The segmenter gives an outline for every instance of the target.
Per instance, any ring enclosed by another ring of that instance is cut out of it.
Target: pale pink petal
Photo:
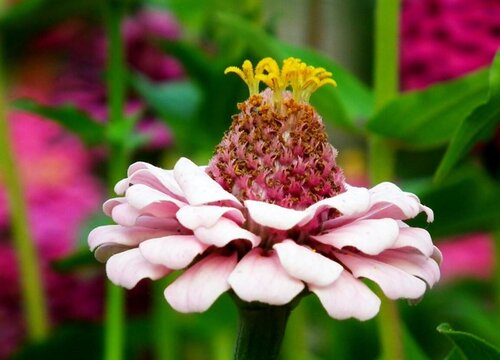
[[[338,228],[331,229],[325,234],[316,236],[312,236],[312,238],[325,244],[341,249],[347,246],[351,246],[356,248],[365,254],[374,255],[378,254],[387,249],[392,247],[398,237],[399,231],[398,223],[392,219],[368,219],[366,220],[359,220],[348,224]]]
[[[391,265],[386,264],[375,259],[354,254],[343,254],[337,253],[336,256],[352,273],[356,277],[365,277],[377,283],[388,298],[393,299],[403,298],[414,299],[420,298],[424,293],[426,289],[426,285],[423,281],[408,273]]]
[[[104,203],[102,207],[103,211],[107,216],[111,216],[112,210],[118,205],[126,203],[126,199],[124,197],[120,197],[118,198],[113,198],[106,201]]]
[[[440,270],[436,261],[419,253],[400,250],[388,250],[374,258],[384,263],[391,265],[408,273],[423,279],[431,288],[440,278]]]
[[[112,219],[117,223],[124,226],[135,226],[137,219],[141,214],[138,210],[134,208],[127,203],[123,203],[113,207],[111,214]]]
[[[141,184],[137,184],[130,187],[126,192],[126,198],[129,204],[139,210],[145,211],[146,207],[148,212],[151,212],[153,208],[161,214],[161,210],[165,211],[165,215],[172,215],[176,213],[179,208],[185,205],[185,203],[167,194],[149,187]],[[155,207],[151,205],[158,205]]]
[[[342,320],[353,317],[359,320],[364,321],[373,318],[379,311],[381,300],[363,283],[354,277],[346,271],[343,271],[336,281],[326,287],[310,286],[310,290],[316,294],[329,315],[333,318]]]
[[[371,203],[371,208],[366,217],[373,218],[383,218],[388,217],[403,220],[416,217],[420,212],[424,211],[427,215],[427,222],[433,222],[433,214],[432,210],[422,205],[421,204],[419,199],[416,195],[403,191],[394,184],[388,182],[384,182],[370,189]]]
[[[259,201],[249,200],[245,201],[245,206],[249,212],[249,216],[257,223],[261,225],[280,230],[288,230],[298,225],[304,226],[317,216],[318,213],[326,209],[333,208],[337,209],[341,213],[349,216],[361,213],[367,210],[369,205],[368,189],[352,187],[346,185],[347,191],[334,197],[322,200],[312,205],[308,208],[304,210],[297,210],[280,207],[280,206]]]
[[[430,234],[425,229],[409,227],[400,228],[398,237],[396,241],[391,247],[395,249],[402,248],[412,248],[416,249],[425,256],[429,257],[432,255],[434,247],[432,241]]]
[[[138,246],[145,259],[154,264],[164,265],[166,267],[173,270],[182,269],[188,266],[193,261],[195,257],[203,252],[208,246],[198,241],[194,235],[173,235],[169,236],[147,240],[143,242]]]
[[[339,211],[343,217],[347,217],[356,216],[363,213],[368,210],[370,203],[369,191],[365,188],[355,187],[345,184],[346,191],[333,197],[322,200],[310,206],[307,210],[310,214],[310,219],[305,219],[301,225],[315,216],[319,212],[325,209],[333,208]]]
[[[230,288],[227,279],[235,267],[237,262],[237,256],[234,254],[228,257],[212,254],[194,265],[173,282],[164,292],[166,300],[176,310],[183,313],[196,312],[202,312],[208,309],[216,300],[219,296]]]
[[[213,226],[209,228],[203,227],[196,228],[193,232],[197,239],[208,245],[214,245],[218,247],[222,247],[234,240],[241,239],[250,241],[253,247],[257,246],[260,242],[260,237],[247,230],[242,228],[234,222],[225,218],[220,218],[218,222]]]
[[[114,187],[114,192],[119,195],[123,195],[128,188],[129,186],[129,182],[128,178],[126,178],[117,182],[117,183]]]
[[[439,266],[440,265],[441,265],[443,261],[443,256],[441,252],[438,248],[434,246],[433,248],[433,252],[431,256],[431,258],[435,260]]]
[[[288,303],[300,293],[304,288],[304,283],[290,276],[283,268],[276,254],[272,253],[268,256],[263,256],[263,250],[259,248],[255,248],[242,258],[234,270],[229,277],[228,281],[232,288],[240,299],[249,302],[256,301],[273,305],[283,305]]]
[[[129,178],[129,182],[135,184],[141,184],[146,185],[159,191],[164,192],[172,196],[176,197],[180,199],[184,198],[184,194],[177,183],[174,177],[173,170],[164,170],[155,166],[149,165],[150,167],[136,171]]]
[[[202,169],[186,158],[179,159],[174,168],[174,175],[176,180],[183,192],[190,205],[201,205],[221,201],[227,201],[236,206],[241,207],[241,204],[234,195],[226,191]]]
[[[302,220],[310,215],[305,211],[297,210],[286,208],[273,204],[260,201],[246,200],[244,203],[248,211],[250,218],[258,224],[280,230],[287,230],[292,228],[302,221]]]
[[[136,248],[113,255],[106,263],[106,270],[108,278],[115,284],[130,289],[134,287],[139,281],[145,278],[149,278],[153,280],[159,279],[171,272],[163,266],[149,263],[142,255],[139,250]]]
[[[154,216],[146,215],[141,215],[136,222],[136,226],[142,227],[146,227],[154,229],[159,229],[166,230],[166,234],[179,234],[177,235],[192,233],[191,231],[185,228],[179,223],[177,219],[173,218],[159,218]]]
[[[311,284],[319,286],[325,286],[334,282],[343,270],[341,265],[330,259],[303,246],[297,245],[293,240],[286,240],[273,246],[284,269],[293,277],[303,281],[307,284]]]
[[[92,251],[99,246],[105,244],[118,244],[128,246],[135,246],[147,239],[159,237],[169,234],[165,230],[135,227],[124,227],[120,225],[106,225],[95,228],[91,231],[88,237],[88,242],[91,251]]]
[[[183,207],[176,213],[176,217],[182,225],[189,229],[195,229],[202,226],[208,228],[214,226],[217,221],[223,216],[241,225],[244,223],[245,219],[241,211],[235,208],[227,207],[206,205],[204,206],[188,206]]]

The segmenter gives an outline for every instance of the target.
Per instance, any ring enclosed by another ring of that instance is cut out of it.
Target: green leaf
[[[86,145],[95,145],[103,143],[105,135],[105,127],[90,117],[85,113],[70,105],[64,105],[57,107],[46,106],[39,104],[32,100],[26,99],[21,99],[13,102],[12,105],[15,108],[42,116],[48,119],[56,122],[60,124],[68,130],[79,136]]]
[[[474,145],[488,130],[493,129],[496,125],[500,123],[500,52],[498,52],[494,60],[490,70],[489,93],[489,98],[487,102],[477,108],[468,116],[464,120],[454,134],[446,152],[435,174],[435,181],[440,181],[446,176],[455,165]]]
[[[449,338],[455,346],[456,350],[452,350],[456,353],[447,357],[455,360],[459,358],[466,360],[500,360],[500,351],[496,348],[482,339],[472,334],[460,331],[456,331],[451,329],[450,325],[445,323],[438,326],[437,330]]]
[[[422,203],[434,210],[435,220],[428,228],[434,236],[447,236],[475,231],[483,231],[492,230],[497,226],[500,215],[500,186],[492,180],[475,166],[463,167],[445,182],[437,184],[430,184],[430,178],[426,184],[420,183],[418,194]],[[426,226],[422,223],[415,223],[423,219],[419,218],[411,224]]]
[[[273,57],[278,61],[290,57],[298,57],[309,64],[315,66],[320,66],[333,73],[333,77],[339,85],[338,89],[331,86],[326,86],[320,89],[311,97],[311,101],[321,115],[333,124],[351,132],[359,131],[353,119],[366,117],[371,113],[373,106],[373,96],[366,86],[346,70],[325,56],[319,54],[314,51],[287,44],[266,33],[263,29],[250,22],[227,13],[219,14],[219,20],[222,25],[232,29],[236,35],[246,41],[247,45],[257,57]]]
[[[200,89],[191,81],[186,81],[170,82],[159,84],[155,84],[138,74],[132,77],[132,86],[151,107],[155,110],[166,120],[168,119],[168,125],[175,129],[180,127],[183,128],[186,123],[192,120],[199,108],[202,98]]]
[[[444,144],[450,140],[454,131],[469,113],[486,99],[488,88],[488,70],[481,70],[458,79],[432,86],[422,91],[417,91],[404,94],[390,102],[371,118],[366,125],[369,130],[385,138],[397,141],[412,147],[434,147]]]

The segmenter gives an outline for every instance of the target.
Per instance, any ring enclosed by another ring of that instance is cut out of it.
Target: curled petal
[[[168,194],[175,197],[182,198],[184,197],[181,189],[174,178],[173,170],[165,170],[143,162],[147,167],[134,171],[129,177],[129,182],[135,184],[141,184],[146,185],[152,188]]]
[[[203,252],[208,246],[198,241],[194,235],[173,235],[164,237],[147,240],[143,242],[138,246],[145,259],[154,264],[162,265],[173,270],[182,269],[188,266],[193,261],[195,257]]]
[[[305,225],[313,219],[320,211],[330,208],[335,208],[343,214],[349,216],[368,210],[369,202],[368,190],[363,188],[347,187],[347,191],[331,198],[322,200],[304,210],[295,210],[281,207],[277,205],[258,201],[248,200],[244,202],[249,212],[250,217],[258,224],[280,230],[287,230],[292,228],[297,225],[301,226]]]
[[[329,230],[326,234],[311,237],[316,240],[328,245],[341,249],[347,246],[351,246],[356,248],[365,254],[376,255],[387,249],[392,247],[398,237],[399,231],[398,223],[392,219],[369,219],[365,220],[359,220],[348,224],[341,227]]]
[[[166,299],[171,306],[176,310],[183,313],[196,312],[202,312],[208,309],[216,300],[220,295],[229,289],[229,285],[227,281],[228,276],[233,270],[237,261],[237,256],[234,254],[228,257],[212,254],[194,265],[167,287],[164,293]]]
[[[208,228],[214,226],[219,219],[224,216],[241,225],[244,223],[245,219],[241,211],[235,208],[227,207],[206,205],[204,206],[188,206],[183,207],[177,212],[176,216],[180,223],[185,227],[192,230],[200,227],[204,227]]]
[[[423,211],[427,214],[427,221],[432,222],[434,217],[431,209],[425,206],[421,205],[419,198],[416,195],[403,191],[394,184],[388,182],[384,182],[370,189],[371,204],[371,208],[369,212],[366,216],[370,218],[381,218],[390,217],[390,218],[403,220],[413,218]]]
[[[201,205],[221,201],[227,201],[236,206],[241,207],[240,203],[235,196],[225,190],[202,169],[186,158],[181,158],[176,164],[174,168],[174,175],[176,180],[183,192],[190,205]]]
[[[428,257],[432,255],[434,247],[432,241],[430,234],[425,229],[409,227],[400,228],[398,237],[396,241],[392,246],[393,249],[406,248],[413,248],[417,250],[424,255]]]
[[[106,263],[106,270],[108,278],[115,284],[130,289],[134,287],[139,281],[145,278],[149,278],[153,280],[159,279],[168,274],[171,271],[163,266],[152,264],[145,259],[140,252],[140,250],[136,248],[113,255]]]
[[[423,295],[426,289],[426,285],[423,281],[404,271],[391,265],[384,263],[376,259],[352,254],[339,254],[335,254],[339,259],[352,273],[356,277],[364,277],[369,279],[378,284],[386,296],[391,299],[405,298],[410,299],[418,299]]]
[[[112,212],[112,210],[117,206],[126,203],[126,199],[124,197],[121,197],[117,198],[113,198],[106,201],[104,203],[102,207],[103,212],[108,216],[111,216]]]
[[[330,259],[303,246],[297,245],[293,240],[286,240],[273,246],[284,269],[293,277],[303,281],[308,284],[320,286],[325,286],[330,284],[335,281],[343,270],[342,266]]]
[[[225,218],[220,218],[218,222],[213,226],[209,228],[202,227],[196,228],[193,232],[197,239],[208,245],[214,245],[218,247],[222,247],[226,245],[231,241],[241,239],[250,241],[253,247],[257,246],[260,242],[260,237],[247,230],[242,228],[234,222]]]
[[[263,250],[259,248],[255,248],[242,258],[234,270],[229,277],[228,281],[232,288],[240,299],[249,302],[256,301],[273,305],[283,305],[288,303],[300,293],[304,289],[304,284],[300,281],[290,276],[283,268],[276,254],[272,254],[269,256],[263,256]]]
[[[118,225],[106,225],[95,228],[91,231],[88,238],[88,243],[92,252],[99,246],[107,243],[129,246],[135,246],[147,239],[163,236],[167,234],[165,230],[136,227],[129,228]]]
[[[153,215],[162,216],[172,216],[177,212],[179,208],[185,205],[185,203],[170,196],[162,192],[141,184],[130,186],[126,193],[126,198],[129,204],[142,212],[147,212]]]
[[[133,226],[136,224],[137,218],[141,215],[140,211],[134,208],[127,203],[123,203],[113,207],[111,214],[112,219],[117,223],[124,226]]]
[[[310,290],[316,294],[329,315],[333,318],[342,320],[353,317],[359,320],[364,321],[373,318],[379,311],[381,300],[363,283],[354,277],[346,271],[343,271],[336,281],[329,285],[324,287],[314,286],[310,286]]]
[[[377,256],[376,259],[382,262],[395,267],[422,279],[431,287],[440,279],[440,270],[438,265],[434,259],[425,256],[419,253],[397,250],[389,250]]]

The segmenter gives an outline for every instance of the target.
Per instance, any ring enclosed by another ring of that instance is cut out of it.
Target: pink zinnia
[[[335,160],[337,151],[329,144],[322,120],[308,102],[309,96],[320,86],[335,83],[324,69],[311,67],[294,58],[285,60],[281,69],[273,59],[265,58],[254,69],[249,61],[245,61],[242,68],[230,67],[225,72],[236,72],[250,88],[250,98],[239,106],[241,112],[233,117],[233,122],[207,167],[199,166],[182,157],[172,170],[164,170],[143,162],[135,163],[129,168],[128,177],[117,184],[115,190],[121,196],[104,203],[104,211],[119,224],[96,228],[89,236],[89,244],[98,259],[106,260],[107,275],[115,283],[131,289],[143,278],[160,279],[175,270],[187,270],[164,290],[167,301],[179,312],[200,312],[208,309],[221,294],[230,290],[243,301],[279,305],[287,304],[301,294],[311,292],[316,294],[330,316],[340,319],[352,317],[363,320],[376,316],[381,301],[360,279],[366,278],[376,282],[388,298],[419,299],[439,278],[440,252],[434,247],[428,232],[423,229],[410,227],[402,221],[426,212],[428,221],[433,219],[432,210],[420,204],[416,195],[404,192],[392,183],[382,183],[371,189],[348,186]],[[264,82],[269,88],[259,93],[259,82]]]

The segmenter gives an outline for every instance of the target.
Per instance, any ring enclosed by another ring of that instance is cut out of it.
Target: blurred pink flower
[[[486,280],[492,278],[495,266],[495,256],[494,243],[490,234],[484,233],[477,233],[475,234],[468,234],[444,241],[439,243],[440,249],[447,261],[443,263],[441,268],[443,281],[451,281],[462,278],[474,278]]]
[[[500,2],[488,0],[405,0],[402,13],[402,52],[401,57],[402,87],[407,90],[422,88],[433,83],[453,78],[489,64],[500,47]]]
[[[66,57],[62,65],[63,69],[55,80],[55,87],[51,97],[51,102],[56,105],[70,103],[87,112],[95,119],[101,121],[106,121],[108,116],[106,87],[103,79],[107,50],[107,43],[102,29],[92,24],[87,24],[80,20],[75,19],[63,23],[49,31],[36,41],[35,48],[44,50],[51,49],[64,53]],[[126,55],[129,66],[135,71],[156,82],[175,81],[183,77],[183,69],[180,63],[174,58],[166,54],[155,44],[155,40],[174,40],[180,37],[180,27],[173,17],[167,12],[150,9],[143,9],[124,21],[122,30]],[[147,105],[130,94],[127,101],[125,113],[129,116],[139,113],[144,114],[138,125],[139,130],[150,129],[154,121],[155,136],[148,146],[154,149],[163,148],[169,145],[172,139],[170,132],[164,122],[154,118],[149,114]],[[141,125],[144,120],[147,124]]]
[[[68,319],[92,319],[98,317],[102,310],[102,302],[96,294],[102,293],[102,280],[92,276],[85,280],[76,275],[55,273],[50,266],[51,261],[65,255],[77,248],[78,234],[82,223],[95,211],[102,198],[103,191],[100,183],[91,173],[91,160],[90,155],[77,138],[69,134],[56,124],[33,115],[20,112],[11,112],[9,118],[14,148],[25,191],[30,225],[38,252],[47,293],[52,319],[56,322]],[[10,227],[5,193],[0,175],[0,237],[0,282],[2,286],[0,293],[0,358],[5,358],[14,351],[24,338],[24,323],[20,301],[20,287],[17,269],[17,261],[8,235]]]
[[[233,117],[233,123],[216,150],[208,167],[200,167],[182,157],[172,170],[164,170],[142,162],[131,165],[127,177],[116,185],[115,191],[123,196],[106,201],[103,211],[118,224],[95,228],[89,236],[89,244],[98,259],[105,261],[108,277],[115,283],[131,289],[143,278],[160,279],[175,270],[187,270],[164,290],[167,301],[179,312],[198,312],[207,310],[221,294],[231,289],[243,301],[280,305],[287,304],[304,291],[315,293],[330,316],[339,319],[352,317],[362,320],[372,318],[379,310],[380,300],[359,278],[367,278],[378,284],[388,298],[418,299],[439,280],[440,251],[434,247],[429,233],[423,229],[410,227],[403,222],[425,211],[428,221],[434,220],[432,211],[421,204],[415,195],[403,192],[394,184],[384,182],[371,189],[348,186],[335,160],[337,152],[329,143],[321,118],[308,103],[308,96],[319,86],[332,82],[324,69],[311,69],[297,59],[286,59],[282,71],[273,59],[266,58],[258,64],[254,73],[252,65],[246,60],[242,70],[232,67],[227,70],[238,74],[248,83],[251,97],[239,105],[240,113]],[[258,80],[271,87],[258,94]],[[283,91],[290,84],[293,91]]]

